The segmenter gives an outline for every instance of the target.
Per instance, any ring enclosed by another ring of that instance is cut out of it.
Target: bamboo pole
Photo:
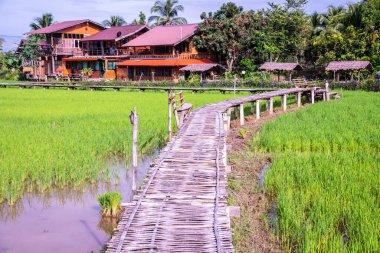
[[[256,119],[260,119],[260,103],[261,101],[260,100],[256,100]]]
[[[240,104],[240,125],[243,126],[244,124],[244,104]]]

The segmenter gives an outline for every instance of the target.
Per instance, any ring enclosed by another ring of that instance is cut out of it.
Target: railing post
[[[297,95],[297,103],[298,107],[301,107],[302,103],[301,102],[301,98],[302,92],[298,92]]]
[[[133,130],[132,149],[132,191],[135,192],[136,192],[137,188],[137,162],[137,158],[138,158],[137,154],[138,150],[137,146],[138,134],[138,117],[136,107],[134,107],[134,108],[130,115],[129,114],[130,121],[133,126]]]
[[[273,106],[274,98],[272,97],[270,97],[269,104],[269,114],[272,115],[273,113]]]
[[[283,110],[286,111],[287,109],[287,94],[284,94],[283,97],[282,101],[283,103]]]
[[[168,94],[168,140],[171,141],[172,137],[172,104],[170,96],[170,91]]]
[[[227,132],[229,129],[229,124],[228,113],[226,112],[222,114],[223,122],[223,124],[225,132]]]
[[[261,101],[260,100],[256,100],[256,119],[260,119],[260,103]]]
[[[244,124],[244,103],[240,104],[240,125],[243,126]]]
[[[230,130],[231,122],[231,114],[232,110],[230,107],[227,111],[227,116],[228,124],[227,122],[228,130]]]

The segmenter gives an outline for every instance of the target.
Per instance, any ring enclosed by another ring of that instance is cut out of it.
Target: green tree
[[[148,22],[151,23],[153,22],[153,25],[168,25],[187,24],[187,20],[186,19],[182,17],[178,17],[178,13],[184,11],[184,7],[182,5],[178,4],[178,0],[168,0],[164,1],[156,1],[154,5],[151,9],[151,13],[154,13],[158,15],[149,16]]]
[[[54,24],[54,18],[52,14],[50,13],[45,13],[40,17],[35,17],[33,21],[30,25],[31,29],[33,30],[37,30],[42,28],[47,27],[53,24]]]
[[[3,40],[3,38],[0,38],[0,51],[4,50],[3,49],[4,38]]]
[[[132,24],[137,25],[145,25],[147,23],[146,20],[146,16],[141,10],[139,14],[139,18],[138,20],[136,19],[133,20]]]
[[[102,22],[103,26],[108,27],[113,27],[122,26],[128,23],[124,20],[124,18],[120,16],[110,16],[110,18],[109,20],[105,20]]]

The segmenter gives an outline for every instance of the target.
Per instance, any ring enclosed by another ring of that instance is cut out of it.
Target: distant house
[[[116,65],[117,61],[128,58],[132,52],[126,49],[121,47],[124,44],[149,30],[145,25],[129,25],[125,26],[108,28],[90,36],[85,37],[80,40],[81,44],[82,55],[63,58],[63,63],[64,73],[72,75],[80,74],[82,68],[90,68],[94,71],[92,77],[97,78],[101,77],[109,79],[116,79]]]
[[[280,72],[285,72],[289,73],[289,78],[290,82],[292,79],[292,75],[293,71],[298,70],[302,70],[302,67],[297,63],[292,63],[272,62],[266,62],[258,69],[262,70],[267,71],[271,73],[273,72],[277,72],[278,76],[278,81],[280,81]]]
[[[46,37],[46,41],[49,46],[51,50],[50,54],[43,57],[44,65],[44,73],[47,75],[53,75],[57,73],[59,68],[61,69],[63,62],[63,58],[73,56],[82,56],[83,52],[81,48],[80,41],[82,39],[105,29],[102,25],[88,19],[80,20],[66,21],[54,24],[44,28],[28,32],[27,35],[40,34],[44,34]]]
[[[177,82],[180,78],[180,68],[193,64],[213,64],[209,55],[204,52],[200,52],[192,45],[192,39],[195,33],[198,28],[198,24],[185,24],[187,25],[158,26],[136,38],[126,43],[123,47],[132,51],[130,59],[118,63],[117,77],[134,81],[150,80],[148,81],[160,81],[167,80]]]

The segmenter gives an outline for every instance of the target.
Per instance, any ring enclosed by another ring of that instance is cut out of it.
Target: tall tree
[[[4,38],[3,40],[3,38],[0,38],[0,51],[4,50],[3,49]]]
[[[105,20],[101,23],[106,27],[113,27],[125,25],[127,23],[124,19],[123,17],[119,16],[110,16],[110,19],[109,20]]]
[[[150,17],[149,16],[148,22],[151,23],[153,22],[153,25],[168,25],[187,24],[187,20],[186,19],[182,17],[178,17],[178,12],[180,12],[184,11],[184,7],[182,5],[178,4],[179,0],[167,0],[165,1],[156,1],[154,5],[151,9],[151,13],[157,14]]]
[[[139,14],[139,18],[138,20],[136,19],[133,20],[132,24],[137,25],[145,25],[147,23],[146,20],[146,16],[141,10]]]
[[[54,24],[54,18],[52,14],[50,13],[43,13],[41,17],[37,17],[33,19],[35,20],[30,24],[31,29],[33,30],[37,30],[51,25]]]

